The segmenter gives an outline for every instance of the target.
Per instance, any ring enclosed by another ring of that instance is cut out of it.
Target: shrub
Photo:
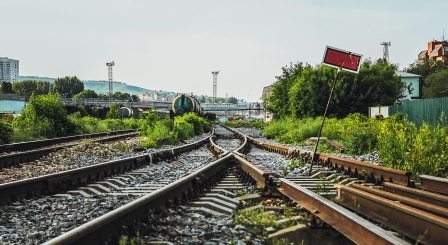
[[[6,144],[11,143],[11,142],[13,135],[13,129],[11,123],[5,120],[0,118],[0,144]]]
[[[185,140],[190,138],[194,136],[195,134],[194,130],[194,126],[186,121],[183,117],[175,117],[174,122],[174,131],[177,133],[179,140]]]
[[[33,93],[26,108],[22,111],[20,116],[15,119],[13,125],[16,133],[18,133],[17,138],[21,138],[25,140],[44,138],[67,136],[75,133],[76,129],[75,125],[67,119],[67,114],[65,109],[61,103],[59,95],[49,94],[35,96]]]

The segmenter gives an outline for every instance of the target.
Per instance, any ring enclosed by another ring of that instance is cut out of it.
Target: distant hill
[[[147,89],[131,85],[126,84],[121,82],[113,82],[113,91],[118,91],[122,93],[128,93],[132,95],[136,94],[149,93],[155,93],[153,92],[168,94],[172,92],[159,91]],[[92,80],[84,81],[84,89],[87,90],[87,89],[94,90],[98,94],[107,94],[109,91],[109,86],[108,81],[102,80],[98,81]],[[28,80],[49,81],[47,82],[53,83],[57,78],[42,77],[34,76],[19,76],[19,81]]]

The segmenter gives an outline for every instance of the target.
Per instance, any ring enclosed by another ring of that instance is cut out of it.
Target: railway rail
[[[135,133],[136,131],[134,128],[129,130],[122,130],[106,132],[79,135],[63,137],[32,141],[12,143],[13,144],[6,144],[0,145],[0,154],[2,154],[10,152],[14,152],[27,151],[53,145],[79,140],[96,138],[113,136],[116,135],[131,133]]]
[[[119,131],[114,131],[110,132],[81,135],[36,141],[16,143],[7,145],[1,145],[8,153],[5,152],[0,155],[0,169],[7,168],[26,162],[34,161],[52,152],[65,148],[77,145],[79,144],[79,140],[89,139],[93,142],[104,143],[104,142],[113,141],[129,137],[133,137],[139,134],[134,130],[121,130]]]
[[[340,232],[357,244],[409,244],[397,235],[397,231],[409,239],[426,244],[441,244],[448,239],[448,199],[444,193],[446,181],[429,176],[419,176],[422,182],[415,187],[411,181],[411,172],[391,169],[350,159],[317,153],[316,158],[319,166],[314,167],[310,177],[307,173],[307,165],[303,166],[303,171],[292,174],[281,173],[275,168],[262,163],[251,162],[254,154],[264,155],[261,151],[252,153],[251,145],[292,159],[300,159],[308,163],[313,157],[312,151],[296,149],[260,141],[253,137],[246,136],[233,129],[226,128],[233,133],[226,133],[223,128],[217,127],[210,136],[198,142],[175,148],[100,164],[56,174],[0,185],[0,203],[10,203],[20,199],[60,193],[90,184],[89,189],[120,173],[125,174],[125,179],[142,175],[148,175],[152,170],[135,170],[137,168],[175,157],[206,145],[215,152],[216,159],[189,171],[171,183],[166,182],[156,188],[147,188],[141,185],[142,191],[132,193],[140,193],[141,197],[129,203],[46,242],[46,244],[98,244],[110,239],[111,233],[118,232],[122,227],[145,215],[148,209],[160,206],[178,205],[191,202],[203,195],[223,177],[229,163],[234,162],[242,171],[244,179],[263,189],[265,195],[273,195],[278,192],[297,202],[316,217]],[[188,162],[178,160],[179,165]],[[97,190],[105,188],[96,186]],[[138,171],[131,174],[131,170]]]

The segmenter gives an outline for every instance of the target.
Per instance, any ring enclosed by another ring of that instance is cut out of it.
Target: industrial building
[[[4,82],[8,82],[12,83],[18,81],[19,81],[19,61],[17,60],[9,59],[6,57],[0,57],[0,83]]]

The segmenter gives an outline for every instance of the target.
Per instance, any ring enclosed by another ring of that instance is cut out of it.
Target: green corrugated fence
[[[440,122],[440,116],[443,111],[446,117],[448,113],[448,97],[443,97],[445,98],[441,98],[418,100],[404,100],[402,105],[389,106],[389,116],[399,112],[402,112],[407,118],[409,122],[412,122],[419,126],[426,122],[432,125],[435,125]],[[446,120],[444,120],[446,126]]]

